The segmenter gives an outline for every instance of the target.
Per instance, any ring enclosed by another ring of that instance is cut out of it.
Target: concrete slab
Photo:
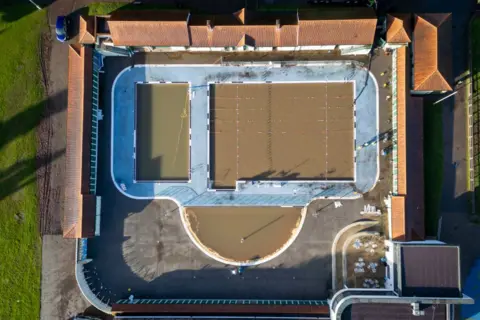
[[[375,78],[367,69],[352,61],[339,61],[337,62],[307,62],[285,67],[280,65],[264,63],[245,65],[240,64],[220,66],[214,65],[138,65],[124,69],[115,80],[112,91],[112,178],[117,186],[123,183],[127,190],[118,189],[127,196],[138,199],[170,198],[185,206],[239,205],[280,206],[303,206],[315,198],[357,198],[361,192],[366,192],[373,188],[378,178],[378,142],[364,147],[365,143],[378,141],[378,88]],[[291,81],[295,82],[314,81],[353,81],[355,90],[355,118],[356,124],[354,132],[356,153],[355,186],[351,183],[323,182],[318,181],[273,183],[268,181],[260,183],[250,182],[238,184],[236,190],[218,192],[210,190],[209,171],[208,125],[209,113],[209,82],[238,82],[240,81]],[[134,183],[133,174],[134,134],[134,121],[133,112],[135,101],[134,88],[136,82],[189,82],[191,86],[191,181],[187,183]]]
[[[60,235],[46,235],[43,237],[42,256],[42,270],[41,293],[41,320],[65,320],[83,312],[91,306],[84,298],[79,289],[75,277],[75,239],[65,239]]]

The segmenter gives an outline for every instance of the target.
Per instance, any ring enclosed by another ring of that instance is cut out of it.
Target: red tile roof
[[[241,26],[215,26],[211,32],[212,32],[212,47],[217,47],[238,46],[242,46],[245,44],[241,42],[244,35],[244,28]]]
[[[111,16],[107,23],[109,27],[113,43],[119,46],[186,46],[190,45],[189,34],[187,24],[188,12],[176,11],[170,13],[153,11],[119,11]]]
[[[406,241],[406,235],[405,212],[405,196],[392,196],[391,203],[391,226],[392,240],[399,241]]]
[[[376,17],[371,19],[334,20],[304,21],[300,19],[299,22],[298,45],[301,46],[326,45],[369,45],[373,44],[377,21]]]
[[[91,44],[95,43],[95,17],[89,16],[88,17],[80,16],[79,21],[79,31],[78,42],[82,44]]]
[[[388,14],[387,17],[387,28],[386,41],[389,43],[411,43],[411,14]]]
[[[451,82],[452,73],[451,66],[451,35],[452,29],[450,13],[442,14],[424,14],[415,16],[414,39],[414,77],[413,90],[420,91],[452,91]]]
[[[396,61],[397,65],[397,168],[398,194],[403,195],[407,195],[407,166],[406,147],[407,149],[406,140],[406,124],[407,120],[406,115],[407,87],[407,48],[402,47],[397,50],[397,57]]]
[[[359,18],[352,18],[350,13],[341,11],[334,17],[324,17],[316,18],[307,13],[299,13],[299,19],[294,15],[279,15],[275,21],[270,14],[263,19],[259,16],[250,15],[244,8],[231,15],[213,16],[192,15],[191,17],[185,12],[175,12],[170,16],[165,12],[159,13],[144,11],[139,14],[134,12],[122,11],[113,15],[108,22],[114,45],[139,46],[183,46],[206,47],[223,47],[249,45],[263,47],[325,45],[369,45],[373,43],[377,20],[373,12],[363,10]]]
[[[95,197],[89,194],[90,158],[91,121],[92,77],[92,67],[93,50],[89,47],[82,47],[69,46],[68,98],[67,119],[67,133],[65,203],[65,207],[63,227],[64,237],[71,238],[89,237],[94,235],[95,203]]]
[[[423,240],[425,237],[424,211],[423,146],[423,98],[413,97],[406,91],[410,86],[410,69],[406,67],[410,65],[406,46],[396,49],[397,55],[397,168],[398,197],[392,197],[392,237],[407,240]]]

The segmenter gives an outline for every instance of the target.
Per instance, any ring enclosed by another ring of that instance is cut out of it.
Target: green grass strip
[[[41,242],[38,231],[38,208],[36,192],[36,134],[35,129],[39,123],[44,109],[44,91],[41,79],[40,56],[40,43],[41,33],[47,26],[46,10],[38,11],[30,4],[3,5],[0,9],[0,157],[0,290],[2,297],[0,308],[0,319],[39,319],[40,301]]]
[[[136,11],[141,10],[166,10],[179,9],[173,5],[159,4],[137,4],[137,5],[129,3],[123,2],[95,2],[88,5],[88,14],[92,16],[95,15],[109,15],[115,11],[122,10],[132,10]]]

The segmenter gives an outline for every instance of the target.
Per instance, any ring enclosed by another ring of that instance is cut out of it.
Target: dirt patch
[[[189,229],[198,243],[213,255],[236,262],[244,262],[258,260],[273,255],[284,247],[291,238],[297,234],[304,216],[303,209],[299,208],[238,207],[194,207],[185,209],[185,214]]]
[[[163,180],[188,180],[189,164],[189,115],[190,103],[188,91],[188,84],[136,84],[136,180],[142,181]]]
[[[216,188],[233,188],[237,180],[350,180],[354,178],[353,149],[353,83],[267,83],[265,84],[216,84],[211,86],[210,105],[211,110],[210,121],[210,145],[212,169],[212,179]]]
[[[347,256],[347,276],[346,283],[349,288],[384,288],[385,282],[385,275],[386,269],[381,260],[385,256],[384,237],[374,235],[368,236],[359,236],[358,238],[354,238],[348,245],[346,254]]]

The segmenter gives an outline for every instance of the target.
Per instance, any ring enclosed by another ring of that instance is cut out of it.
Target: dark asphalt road
[[[101,93],[104,119],[100,124],[100,131],[98,189],[102,199],[101,235],[88,240],[89,257],[94,260],[85,266],[96,293],[106,301],[125,298],[132,294],[138,297],[193,298],[225,298],[286,299],[327,299],[331,285],[331,247],[335,235],[341,228],[362,217],[359,213],[365,203],[361,200],[344,202],[344,207],[336,209],[331,205],[316,217],[311,213],[331,202],[327,200],[313,202],[309,207],[306,221],[296,241],[280,256],[267,263],[248,269],[243,277],[232,277],[229,271],[231,266],[226,266],[204,255],[191,241],[183,228],[177,208],[173,202],[164,200],[144,201],[129,199],[118,192],[113,184],[110,172],[110,92],[112,83],[118,72],[131,63],[127,58],[107,58],[105,62],[105,72],[101,78],[102,88]]]

